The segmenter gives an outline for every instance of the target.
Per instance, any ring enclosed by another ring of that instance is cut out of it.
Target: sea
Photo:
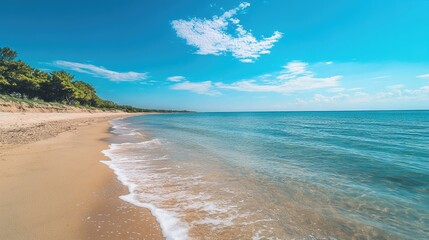
[[[128,187],[129,194],[119,197],[125,201],[150,210],[161,226],[163,234],[167,240],[198,239],[375,239],[429,239],[429,111],[343,111],[339,112],[270,112],[153,114],[113,120],[111,130],[114,135],[110,140],[110,147],[103,152],[107,157],[103,162],[113,169],[121,183]]]

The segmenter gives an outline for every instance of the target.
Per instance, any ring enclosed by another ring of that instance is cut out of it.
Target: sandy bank
[[[0,239],[147,239],[162,239],[160,227],[148,210],[136,207],[121,200],[117,196],[127,193],[126,189],[119,183],[111,170],[98,160],[107,159],[100,151],[108,147],[108,143],[102,140],[109,137],[107,120],[120,115],[85,115],[58,113],[31,113],[12,115],[0,113],[0,137],[3,143],[0,150]],[[23,136],[32,132],[34,137],[28,138]],[[45,133],[46,129],[56,129],[52,132]],[[16,143],[30,142],[24,145]],[[14,138],[21,139],[16,142]]]
[[[123,113],[113,113],[109,112],[93,113],[20,113],[0,112],[0,144],[20,144],[33,142],[53,137],[62,132],[75,129],[79,127],[99,122],[105,122],[110,119],[124,116],[128,116],[131,114]]]

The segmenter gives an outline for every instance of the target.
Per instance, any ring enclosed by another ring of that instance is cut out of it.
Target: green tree
[[[33,98],[37,96],[40,89],[40,85],[37,77],[32,74],[36,71],[24,62],[20,60],[15,62],[15,60],[17,53],[9,48],[0,48],[0,92],[8,94],[18,94],[22,98],[26,97]]]
[[[8,63],[8,62],[12,61],[16,58],[17,54],[17,53],[9,48],[5,47],[6,48],[0,48],[0,93],[7,94],[9,94],[11,90],[9,82],[7,78],[7,73],[9,72]]]
[[[65,101],[70,105],[75,98],[75,96],[77,91],[76,87],[72,83],[74,76],[62,70],[63,71],[57,71],[51,72],[51,81],[47,85],[45,91],[45,96],[46,100],[51,101],[56,101],[60,102]]]
[[[17,56],[17,52],[7,47],[3,48],[0,48],[0,61],[13,61]]]
[[[44,99],[45,97],[43,96],[47,93],[46,92],[45,88],[50,84],[51,80],[51,76],[47,73],[43,71],[37,69],[33,69],[33,70],[32,74],[34,79],[37,83],[40,86],[34,94],[35,96],[33,97],[36,97],[40,99]]]
[[[0,93],[4,94],[8,94],[9,93],[8,88],[9,90],[9,83],[5,76],[6,70],[7,72],[7,67],[5,66],[0,62]]]
[[[6,93],[13,94],[19,94],[21,98],[27,97],[31,98],[35,97],[40,87],[39,82],[38,84],[37,80],[32,76],[33,70],[30,66],[23,62],[24,61],[18,60],[20,61],[2,61],[1,66],[2,73],[2,77],[7,83],[2,85]]]
[[[82,105],[96,106],[95,100],[96,94],[96,90],[89,84],[85,82],[81,81],[74,81],[73,84],[77,90],[75,93],[75,99]]]

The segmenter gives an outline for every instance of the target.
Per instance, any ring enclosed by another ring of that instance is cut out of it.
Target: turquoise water
[[[208,113],[149,115],[112,121],[114,136],[110,149],[104,152],[113,160],[106,163],[113,168],[121,181],[130,188],[130,194],[121,198],[137,205],[151,209],[161,224],[165,236],[169,239],[384,239],[429,239],[429,111],[362,111],[358,112],[278,112],[256,113]]]

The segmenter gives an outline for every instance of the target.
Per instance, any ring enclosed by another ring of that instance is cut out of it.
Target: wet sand
[[[96,120],[89,120],[93,115],[77,117],[71,122],[67,123],[71,118],[64,120],[43,121],[20,128],[18,124],[13,128],[6,129],[5,124],[8,120],[0,115],[1,134],[0,159],[0,239],[155,239],[163,239],[159,225],[148,210],[136,207],[119,199],[118,196],[127,193],[127,189],[119,183],[112,171],[105,165],[98,161],[108,159],[100,152],[108,147],[108,143],[103,140],[111,136],[108,132],[109,125],[106,121],[120,115],[105,116]],[[46,126],[52,129],[57,129],[55,124],[59,124],[60,130],[45,134],[39,130],[44,131]],[[14,141],[13,132],[21,132],[15,135],[20,141]],[[28,130],[35,137],[28,140]]]

